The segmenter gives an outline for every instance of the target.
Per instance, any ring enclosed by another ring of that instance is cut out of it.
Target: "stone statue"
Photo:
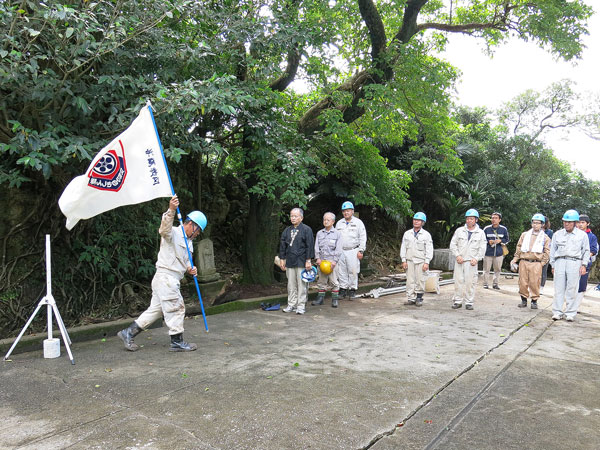
[[[220,279],[220,275],[216,270],[214,259],[214,250],[212,240],[208,239],[202,239],[198,244],[196,251],[196,264],[198,271],[197,277],[199,282],[204,283],[216,281]]]

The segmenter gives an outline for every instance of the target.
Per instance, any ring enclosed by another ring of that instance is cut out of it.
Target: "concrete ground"
[[[450,309],[453,285],[443,286],[440,294],[426,294],[424,307],[404,306],[404,294],[342,302],[339,308],[309,306],[305,316],[255,310],[209,316],[210,333],[205,333],[202,318],[186,320],[186,337],[200,346],[194,353],[169,353],[166,327],[145,331],[135,340],[144,347],[135,353],[125,351],[118,337],[73,344],[76,365],[71,366],[63,347],[60,359],[44,359],[41,351],[11,355],[11,361],[0,362],[0,448],[37,449],[69,448],[134,449],[335,449],[339,448],[408,449],[600,449],[600,298],[591,288],[574,323],[550,320],[551,296],[542,296],[539,310],[517,308],[516,279],[501,279],[501,291],[478,289],[474,311]],[[545,293],[552,293],[550,281]]]

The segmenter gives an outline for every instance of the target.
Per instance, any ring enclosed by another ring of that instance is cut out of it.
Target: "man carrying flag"
[[[206,216],[200,211],[192,211],[180,227],[172,228],[176,211],[181,223],[182,219],[179,209],[179,200],[175,194],[154,120],[149,103],[128,128],[95,156],[85,174],[74,178],[65,189],[59,200],[59,207],[67,219],[66,226],[70,231],[81,219],[87,219],[104,212],[121,206],[140,203],[160,197],[172,197],[167,211],[163,215],[160,228],[161,244],[156,266],[157,270],[152,282],[153,294],[150,307],[126,329],[118,333],[128,350],[134,351],[139,348],[133,341],[134,337],[163,314],[170,331],[171,341],[170,351],[194,351],[198,347],[182,340],[185,306],[179,288],[179,282],[186,273],[193,275],[207,331],[206,319],[192,258],[193,247],[191,242],[207,224]]]
[[[123,340],[126,350],[135,351],[139,349],[138,345],[134,343],[134,337],[149,326],[163,315],[171,337],[170,351],[192,351],[197,349],[196,344],[184,342],[182,335],[184,329],[185,305],[179,289],[181,280],[186,273],[195,276],[197,269],[189,264],[187,251],[193,252],[191,241],[206,227],[207,219],[201,211],[193,211],[189,213],[183,225],[173,228],[173,222],[179,201],[176,195],[169,201],[169,209],[163,214],[159,233],[161,237],[160,249],[156,264],[157,271],[152,281],[152,288],[153,294],[149,308],[126,329],[119,331],[118,336]],[[183,239],[182,227],[188,240]]]

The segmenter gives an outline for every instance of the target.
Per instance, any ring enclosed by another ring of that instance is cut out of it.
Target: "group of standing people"
[[[282,311],[288,313],[305,314],[307,299],[307,282],[318,276],[318,296],[312,305],[323,305],[326,291],[330,286],[332,293],[332,307],[338,307],[340,298],[354,299],[358,285],[358,277],[360,270],[360,264],[366,248],[367,236],[365,227],[362,221],[354,215],[354,205],[347,201],[342,204],[342,218],[334,226],[336,215],[329,211],[323,217],[324,228],[318,231],[315,239],[311,228],[302,223],[304,214],[301,208],[293,208],[290,213],[290,225],[281,234],[278,259],[278,266],[287,274],[288,304]],[[316,258],[317,270],[315,275],[312,263],[312,258]]]
[[[555,290],[552,319],[573,321],[587,288],[587,280],[592,263],[598,251],[598,240],[589,228],[590,218],[573,210],[567,210],[563,216],[563,228],[553,234],[547,218],[538,212],[532,216],[531,229],[521,233],[511,265],[511,270],[519,273],[519,293],[522,301],[518,306],[525,309],[530,301],[531,309],[536,309],[541,290],[545,283],[548,264],[552,266]],[[454,270],[454,292],[452,308],[458,309],[465,305],[465,309],[473,311],[478,275],[478,263],[483,259],[483,287],[488,290],[491,277],[493,289],[499,289],[499,279],[504,258],[508,253],[509,231],[501,224],[502,214],[495,211],[491,216],[491,224],[482,229],[478,226],[479,212],[470,208],[465,214],[465,224],[456,230],[450,242],[451,255],[455,259]],[[406,296],[408,305],[422,306],[426,272],[433,257],[433,246],[431,235],[423,229],[427,216],[421,211],[413,216],[413,228],[404,233],[400,254],[407,277]],[[493,268],[493,276],[489,273]]]
[[[304,216],[302,209],[296,207],[290,211],[290,225],[282,232],[277,264],[286,272],[288,283],[288,303],[283,312],[305,313],[307,297],[307,281],[313,281],[318,274],[318,296],[312,305],[322,305],[328,287],[332,292],[332,307],[338,307],[340,298],[353,299],[357,290],[360,265],[366,247],[367,235],[363,222],[355,216],[353,203],[346,201],[341,208],[343,217],[334,225],[336,217],[331,211],[323,215],[323,228],[316,233],[316,240],[310,227],[302,223]],[[598,240],[589,227],[591,218],[569,209],[562,217],[563,228],[553,234],[546,217],[538,213],[532,217],[530,230],[523,232],[519,239],[510,269],[519,272],[520,307],[525,308],[531,298],[531,308],[536,309],[548,264],[552,266],[555,292],[551,319],[573,321],[586,290],[589,272],[598,250]],[[196,276],[196,269],[190,262],[193,249],[192,242],[207,225],[206,215],[199,211],[191,211],[179,227],[172,226],[179,203],[177,196],[173,196],[162,218],[159,230],[161,241],[152,288],[153,294],[149,308],[118,335],[127,350],[134,351],[140,349],[133,339],[160,317],[164,317],[171,339],[170,351],[185,352],[196,350],[197,345],[183,340],[185,306],[179,289],[180,281],[186,273]],[[479,261],[484,260],[484,288],[489,288],[489,271],[493,268],[492,289],[499,289],[499,276],[509,240],[508,230],[501,224],[502,216],[498,211],[491,215],[491,224],[482,230],[478,225],[479,212],[470,208],[465,214],[465,224],[455,231],[450,244],[450,252],[455,259],[453,309],[473,309]],[[426,274],[433,256],[433,243],[431,235],[424,228],[427,219],[425,213],[417,212],[413,218],[413,227],[403,234],[400,254],[407,277],[406,292],[408,305],[422,306]],[[315,258],[318,269],[313,268],[312,259]]]

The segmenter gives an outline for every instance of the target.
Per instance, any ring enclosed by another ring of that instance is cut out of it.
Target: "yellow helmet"
[[[327,275],[331,273],[332,271],[332,266],[330,261],[326,260],[322,260],[320,264],[320,269],[323,274]]]

